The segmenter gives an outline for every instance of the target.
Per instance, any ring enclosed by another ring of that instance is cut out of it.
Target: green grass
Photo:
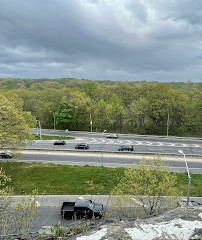
[[[71,140],[76,138],[73,137],[59,136],[53,136],[45,135],[41,135],[43,141],[44,140]],[[40,135],[35,134],[31,134],[33,135],[35,140],[40,140]]]
[[[10,162],[0,162],[0,165],[6,173],[6,175],[10,176],[12,180],[9,186],[14,189],[14,194],[29,194],[32,190],[37,189],[39,194],[64,195],[84,195],[93,194],[97,195],[101,194],[102,195],[109,194],[112,188],[117,182],[112,183],[112,177],[113,175],[115,180],[115,174],[119,172],[122,175],[124,171],[124,168],[111,168],[88,166],[72,166],[64,165],[44,164],[32,163]],[[191,188],[191,196],[195,196],[202,197],[202,175],[198,174],[191,174],[192,179]],[[176,174],[178,179],[177,184],[178,189],[182,191],[184,196],[187,196],[188,180],[186,173],[178,173],[180,174],[172,173]],[[86,183],[90,180],[93,180],[93,186],[91,187]],[[111,172],[111,175],[108,173]]]

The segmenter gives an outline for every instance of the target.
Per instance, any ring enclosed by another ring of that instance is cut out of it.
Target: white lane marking
[[[164,147],[165,146],[171,147],[176,145],[173,143],[164,143]]]
[[[94,138],[92,138],[93,141],[91,143],[97,142],[98,141]]]
[[[130,144],[132,144],[132,142],[128,140],[125,140]]]
[[[198,147],[196,148],[200,147],[198,144],[192,144],[189,146],[194,147]]]
[[[119,140],[117,141],[122,144],[124,142]]]
[[[114,141],[110,139],[107,140],[110,141],[105,144],[109,144],[114,143]]]
[[[137,145],[142,145],[142,142],[138,141],[136,141],[132,144]]]
[[[145,141],[141,143],[144,145],[152,145],[152,142],[147,142]]]
[[[155,142],[152,144],[159,144],[156,146],[163,146],[163,143],[161,142]]]

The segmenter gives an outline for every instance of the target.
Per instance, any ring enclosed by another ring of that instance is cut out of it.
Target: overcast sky
[[[59,78],[68,77],[83,78],[95,80],[127,80],[168,81],[187,81],[202,82],[202,0],[83,0],[0,0],[0,77],[39,78]]]

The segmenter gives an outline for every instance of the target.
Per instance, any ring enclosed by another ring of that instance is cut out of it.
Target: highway
[[[142,154],[142,155],[129,152],[120,152],[116,153],[102,152],[93,152],[82,150],[67,151],[63,151],[39,150],[40,151],[34,150],[22,150],[22,159],[11,159],[8,161],[21,161],[25,162],[50,163],[54,164],[75,165],[89,165],[94,166],[117,167],[130,167],[134,163],[138,164],[140,160],[144,157],[147,159],[155,157],[153,155],[149,154]],[[162,156],[162,160],[164,160],[166,165],[169,165],[168,170],[175,172],[186,172],[186,168],[184,160],[184,157],[180,156]],[[194,157],[188,157],[187,159],[190,172],[193,173],[198,173],[202,174],[202,159]]]
[[[22,159],[17,161],[30,162],[50,163],[54,164],[77,165],[106,166],[104,167],[128,167],[135,163],[139,165],[139,161],[144,157],[147,159],[155,156],[161,154],[162,158],[169,167],[169,171],[180,172],[186,172],[185,157],[177,151],[182,149],[187,159],[189,169],[191,173],[198,173],[202,174],[202,139],[167,137],[144,136],[120,134],[118,139],[108,139],[105,134],[100,133],[78,132],[73,132],[65,133],[65,131],[59,130],[42,130],[42,135],[69,136],[75,138],[71,140],[66,140],[66,145],[54,145],[54,140],[38,140],[31,143],[27,142],[27,147],[22,152]],[[119,152],[118,149],[122,145],[134,145],[134,152]],[[75,144],[84,142],[89,144],[89,149],[85,150],[79,150],[75,149]],[[33,129],[33,133],[39,133],[38,129]],[[16,161],[16,159],[12,159],[9,161]]]
[[[74,137],[74,140],[66,140],[67,144],[63,146],[53,146],[53,140],[47,141],[42,141],[38,140],[33,144],[28,146],[28,148],[35,149],[65,149],[70,150],[74,149],[76,144],[79,143],[84,142],[89,144],[89,150],[107,151],[111,151],[113,152],[118,151],[118,147],[122,145],[133,145],[134,147],[135,153],[141,153],[164,154],[171,154],[180,155],[178,150],[183,150],[184,154],[189,155],[202,156],[202,140],[200,139],[185,138],[167,137],[142,136],[136,135],[119,134],[119,139],[109,139],[105,136],[108,134],[97,133],[81,132],[73,132],[65,133],[65,131],[59,130],[60,131],[46,130],[42,130],[42,135],[50,135],[67,136]],[[33,132],[37,133],[37,128]]]

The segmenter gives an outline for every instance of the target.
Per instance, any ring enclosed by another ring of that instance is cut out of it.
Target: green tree
[[[180,194],[176,187],[176,177],[172,174],[168,172],[166,167],[162,161],[160,156],[155,156],[154,159],[150,159],[148,160],[144,159],[140,162],[139,167],[135,166],[125,170],[124,175],[120,181],[120,183],[116,186],[112,192],[113,195],[115,195],[113,199],[113,206],[119,206],[119,211],[121,208],[122,214],[128,215],[132,214],[134,218],[140,215],[150,215],[161,212],[162,210],[169,209],[175,207],[177,203],[176,198]],[[130,210],[128,213],[128,206],[130,206]]]
[[[8,234],[21,234],[25,232],[30,232],[31,224],[37,217],[39,213],[37,202],[37,198],[36,191],[33,191],[33,194],[27,198],[22,198],[21,200],[17,201],[16,201],[12,198],[11,198],[13,191],[14,190],[10,188],[6,185],[11,181],[11,178],[6,175],[6,174],[1,167],[0,172],[0,233],[1,235],[5,235],[4,239],[9,239]]]
[[[0,149],[4,147],[16,149],[20,147],[25,139],[29,139],[31,135],[27,132],[31,127],[35,126],[35,120],[31,115],[30,113],[24,112],[20,109],[16,108],[14,103],[9,101],[5,96],[1,95],[0,96]]]
[[[186,119],[187,105],[186,106],[187,101],[187,97],[183,94],[184,93],[180,90],[171,89],[168,84],[163,83],[153,84],[147,87],[145,92],[146,98],[148,102],[148,114],[154,125],[150,125],[148,130],[152,133],[162,134],[166,134],[166,129],[168,114],[169,112],[170,120],[170,133],[175,134],[179,134],[180,127],[185,123]]]
[[[122,103],[118,96],[115,94],[113,94],[110,100],[111,108],[111,118],[110,122],[111,120],[112,129],[115,130],[119,130],[121,133],[123,125],[124,108]]]
[[[58,110],[55,114],[55,119],[57,127],[62,128],[60,129],[65,129],[69,128],[70,125],[71,127],[73,115],[73,112],[71,108],[67,102],[64,102],[59,105]]]
[[[130,132],[134,132],[135,129],[138,134],[145,134],[146,121],[148,121],[148,103],[146,99],[144,98],[139,98],[139,99],[132,102],[126,110],[124,115],[125,121],[124,121],[130,131]]]

